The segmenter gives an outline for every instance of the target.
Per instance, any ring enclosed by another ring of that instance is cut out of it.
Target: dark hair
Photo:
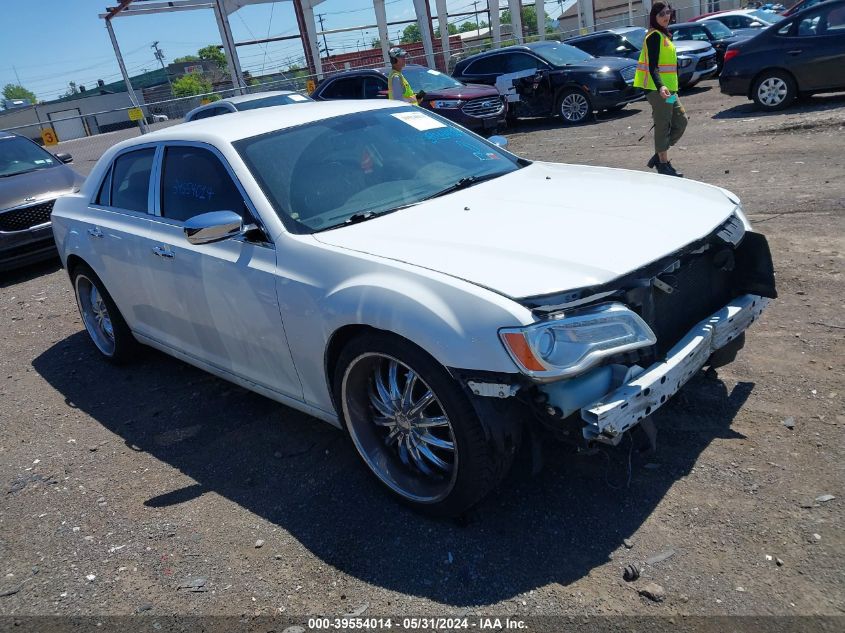
[[[658,1],[653,3],[649,15],[649,28],[659,31],[671,39],[671,33],[665,28],[660,25],[657,20],[657,15],[665,9],[667,8],[671,10],[671,6],[665,2]]]

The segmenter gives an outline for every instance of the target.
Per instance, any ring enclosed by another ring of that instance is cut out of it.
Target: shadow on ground
[[[556,129],[568,126],[562,122],[559,117],[536,117],[534,118],[518,119],[510,123],[506,133],[513,134]],[[582,124],[570,127],[587,127],[600,124],[606,121],[616,119],[624,119],[638,114],[644,105],[649,106],[645,101],[631,104],[616,112],[598,112],[592,118]]]
[[[820,112],[837,109],[845,106],[845,92],[829,95],[819,95],[798,99],[785,109],[773,111],[762,111],[750,100],[734,106],[713,115],[713,119],[757,118],[799,114],[803,113]]]
[[[56,252],[55,256],[40,262],[11,270],[4,271],[0,271],[0,288],[4,288],[11,287],[54,272],[61,269],[61,261]]]
[[[627,439],[617,448],[586,458],[551,443],[546,451],[546,467],[537,477],[530,477],[525,463],[477,510],[468,525],[426,519],[393,502],[366,472],[343,434],[328,425],[222,381],[152,350],[133,365],[117,368],[101,361],[83,331],[54,345],[35,360],[33,366],[68,402],[123,439],[131,449],[146,452],[189,476],[197,483],[178,490],[150,489],[145,506],[154,509],[187,503],[210,491],[283,528],[328,565],[373,585],[457,606],[492,604],[549,583],[570,584],[609,560],[609,555],[648,518],[670,487],[689,473],[702,451],[716,438],[739,438],[729,427],[754,386],[742,382],[728,394],[723,382],[700,375],[656,415],[659,437],[656,469],[646,469]],[[626,487],[630,454],[633,458],[630,486]]]

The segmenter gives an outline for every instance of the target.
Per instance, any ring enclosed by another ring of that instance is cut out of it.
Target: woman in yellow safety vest
[[[649,28],[638,61],[634,82],[634,86],[645,90],[647,100],[651,106],[654,125],[654,135],[655,153],[646,165],[650,168],[656,168],[659,174],[683,177],[683,174],[674,169],[668,157],[668,149],[677,143],[683,135],[687,125],[687,120],[684,109],[677,97],[678,86],[677,55],[668,27],[673,12],[669,4],[657,1],[653,3],[649,16]]]
[[[404,49],[397,47],[392,47],[388,53],[392,69],[388,77],[388,99],[394,99],[401,100],[411,104],[418,105],[418,99],[407,81],[403,76],[402,71],[405,66],[407,53]]]

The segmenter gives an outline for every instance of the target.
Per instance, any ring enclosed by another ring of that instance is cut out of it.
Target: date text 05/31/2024
[[[362,629],[375,630],[379,629],[416,630],[468,630],[472,629],[483,630],[521,630],[526,629],[526,623],[518,619],[491,617],[466,618],[428,617],[385,618],[371,617],[340,617],[338,618],[309,618],[307,624],[309,630],[347,630]]]

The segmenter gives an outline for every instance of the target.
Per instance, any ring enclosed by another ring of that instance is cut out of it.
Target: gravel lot
[[[344,436],[334,428],[152,351],[130,368],[113,368],[100,360],[82,327],[66,276],[55,262],[21,271],[0,284],[0,314],[4,331],[0,371],[0,614],[104,615],[108,614],[363,615],[744,614],[766,615],[845,614],[845,421],[843,380],[845,204],[845,95],[818,97],[783,113],[761,116],[744,99],[724,97],[712,81],[683,98],[692,121],[673,162],[691,178],[718,184],[739,194],[751,219],[770,238],[782,297],[749,332],[747,348],[716,377],[700,375],[655,416],[659,432],[657,456],[646,459],[634,455],[628,480],[629,444],[588,457],[554,445],[546,446],[546,468],[533,478],[522,463],[499,491],[463,524],[428,520],[397,506],[368,475]],[[649,109],[642,102],[602,122],[569,129],[554,121],[524,121],[508,133],[511,149],[527,158],[642,169],[651,152]],[[637,582],[624,582],[622,568],[671,551],[672,556],[646,566]],[[650,581],[665,588],[665,600],[655,603],[637,593]]]

